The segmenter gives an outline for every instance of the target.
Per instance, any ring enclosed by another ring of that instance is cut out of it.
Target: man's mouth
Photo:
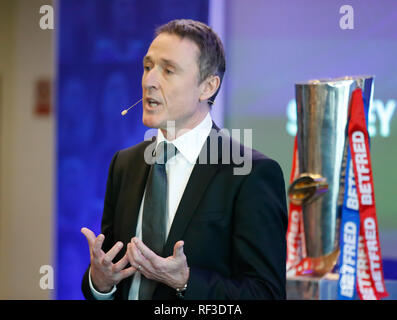
[[[157,100],[152,98],[147,98],[146,101],[149,105],[149,106],[154,108],[158,107],[161,103]]]

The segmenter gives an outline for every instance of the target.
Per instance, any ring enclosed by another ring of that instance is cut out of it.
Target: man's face
[[[203,118],[205,104],[199,102],[201,91],[198,81],[199,77],[198,57],[199,53],[199,48],[194,42],[187,38],[183,39],[176,35],[165,33],[161,33],[154,40],[148,50],[143,62],[144,66],[144,70],[142,78],[143,98],[143,124],[149,127],[165,129],[168,121],[174,120],[177,131],[181,129],[190,129],[197,125]]]

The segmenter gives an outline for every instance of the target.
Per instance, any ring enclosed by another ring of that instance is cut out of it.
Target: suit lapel
[[[125,193],[123,201],[124,205],[123,210],[123,217],[121,221],[123,221],[121,236],[121,241],[127,244],[135,234],[139,212],[143,196],[150,167],[146,162],[144,158],[144,153],[147,147],[151,150],[155,147],[155,136],[150,143],[142,145],[142,149],[137,152],[137,159],[132,159],[127,170],[127,181],[128,188]]]
[[[135,236],[139,211],[143,196],[150,167],[145,161],[144,155],[146,148],[150,148],[151,151],[155,145],[155,137],[153,137],[152,141],[143,144],[130,161],[126,169],[126,190],[123,194],[123,199],[121,200],[123,204],[123,209],[121,221],[121,230],[120,239],[125,245],[120,253],[118,258],[121,259],[125,255],[127,244],[131,241],[131,237]],[[129,277],[120,282],[119,298],[127,300],[128,298],[132,280],[132,277]]]
[[[194,167],[178,207],[163,251],[163,258],[173,254],[173,248],[176,242],[182,239],[184,233],[197,208],[208,185],[219,168],[219,161],[212,165],[209,160],[210,141],[213,139],[217,139],[217,133],[220,129],[213,123],[212,129],[202,149]],[[217,159],[219,160],[221,156],[221,139],[218,139],[218,152]],[[206,157],[208,161],[204,164],[199,164],[199,159],[204,159],[201,157]]]

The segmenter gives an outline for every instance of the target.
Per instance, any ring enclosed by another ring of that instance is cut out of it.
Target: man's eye
[[[173,74],[173,71],[169,69],[165,69],[166,74]]]
[[[148,65],[144,66],[144,70],[147,71],[151,70],[150,69],[150,66],[146,66]]]

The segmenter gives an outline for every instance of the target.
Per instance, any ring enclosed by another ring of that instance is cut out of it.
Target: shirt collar
[[[165,141],[168,143],[172,143],[178,150],[187,160],[190,164],[195,164],[201,150],[209,134],[212,127],[212,119],[209,111],[206,116],[202,122],[192,129],[183,134],[174,140],[170,141],[165,138],[161,130],[159,128],[157,134],[156,148],[160,142]]]

